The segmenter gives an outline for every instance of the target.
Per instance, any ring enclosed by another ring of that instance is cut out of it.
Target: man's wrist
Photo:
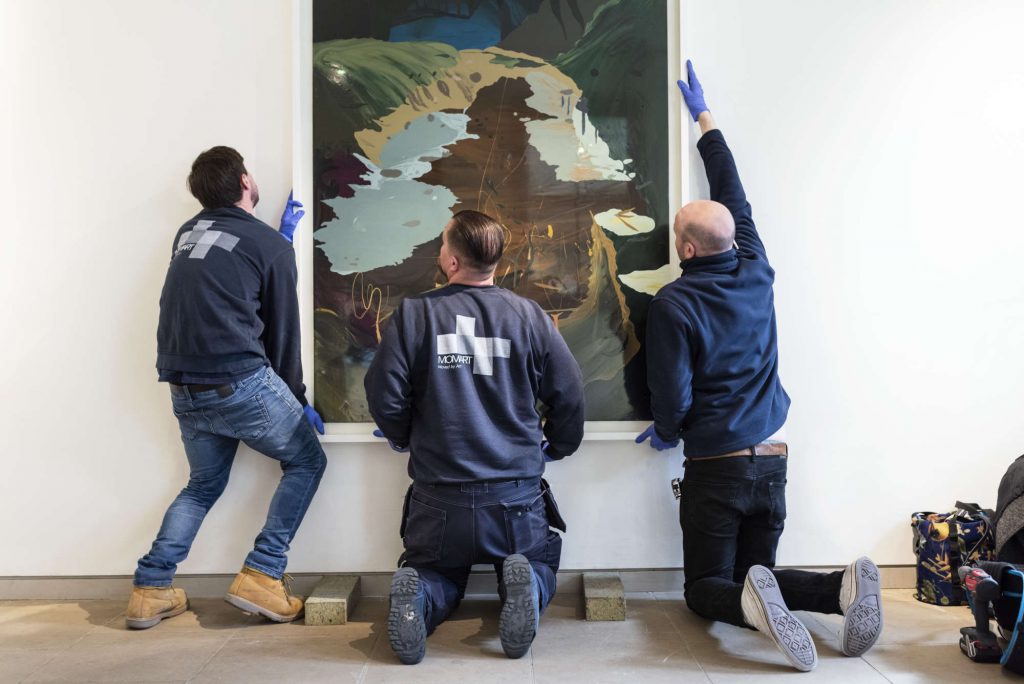
[[[697,122],[700,128],[702,135],[712,130],[717,129],[717,126],[709,110],[705,110],[698,115]]]

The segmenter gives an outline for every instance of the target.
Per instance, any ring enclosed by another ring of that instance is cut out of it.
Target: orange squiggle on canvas
[[[380,343],[381,339],[380,327],[382,320],[382,312],[385,299],[383,290],[375,285],[363,283],[364,273],[358,273],[353,277],[351,294],[353,303],[357,302],[357,289],[358,291],[358,303],[362,308],[362,314],[358,310],[358,306],[354,309],[353,314],[357,320],[361,320],[373,311],[374,318],[374,329],[377,342]],[[373,305],[376,299],[376,306]]]

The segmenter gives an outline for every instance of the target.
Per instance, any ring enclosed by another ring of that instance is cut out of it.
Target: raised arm
[[[677,81],[686,105],[695,122],[699,125],[702,135],[696,146],[703,159],[710,188],[710,198],[726,206],[733,215],[736,227],[736,242],[741,250],[753,253],[767,260],[764,246],[756,230],[750,205],[747,200],[732,153],[706,105],[703,88],[696,76],[692,63],[687,60],[688,81]]]

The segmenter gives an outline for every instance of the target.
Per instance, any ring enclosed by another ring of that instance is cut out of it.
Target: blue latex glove
[[[299,222],[304,215],[304,212],[302,203],[293,199],[293,192],[291,192],[282,216],[279,231],[282,236],[292,243],[294,234]]]
[[[306,405],[303,409],[303,413],[305,417],[316,431],[321,435],[325,434],[324,424],[321,417],[311,405]]]
[[[543,440],[541,446],[543,457],[545,462],[552,462],[556,460],[549,454],[549,450],[550,444],[547,440]]]
[[[705,102],[703,89],[696,75],[690,60],[687,60],[688,83],[682,80],[676,81],[682,93],[686,105],[695,123],[701,113],[709,110]]]
[[[651,448],[661,451],[673,448],[679,445],[679,438],[668,442],[664,441],[658,436],[652,423],[646,430],[636,437],[635,442],[640,445],[649,438]]]
[[[401,453],[409,453],[409,446],[401,447],[397,446],[394,442],[388,439],[388,444],[391,449],[396,452]],[[385,438],[385,436],[381,430],[377,427],[372,433],[374,437],[381,438]]]

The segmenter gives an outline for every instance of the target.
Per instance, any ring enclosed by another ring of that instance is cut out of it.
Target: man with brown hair
[[[415,664],[425,656],[426,638],[457,607],[464,594],[472,564],[493,564],[499,578],[499,594],[504,598],[499,620],[500,641],[508,657],[519,658],[529,651],[542,612],[554,594],[562,540],[552,528],[565,530],[549,488],[542,478],[546,461],[564,458],[578,449],[583,433],[583,390],[580,369],[551,320],[537,304],[494,285],[494,272],[505,245],[505,228],[484,214],[469,210],[458,212],[445,227],[437,266],[447,278],[448,286],[404,300],[391,317],[365,381],[370,413],[395,451],[410,452],[408,471],[413,483],[406,496],[401,529],[405,550],[392,581],[388,633],[391,644],[402,663]]]
[[[256,218],[253,212],[259,200],[258,188],[237,150],[219,145],[200,154],[193,163],[187,186],[204,208],[177,230],[171,246],[170,261],[160,301],[157,368],[160,382],[167,382],[190,470],[188,483],[171,504],[149,552],[139,560],[126,618],[129,628],[145,629],[188,609],[184,590],[170,586],[178,566],[186,557],[206,515],[226,487],[239,442],[279,462],[283,473],[262,530],[225,597],[231,605],[281,623],[295,619],[302,612],[303,600],[290,594],[284,578],[288,549],[323,475],[327,459],[312,429],[324,433],[322,420],[306,399],[301,367],[295,255],[290,241],[302,213],[290,197],[278,231]]]

